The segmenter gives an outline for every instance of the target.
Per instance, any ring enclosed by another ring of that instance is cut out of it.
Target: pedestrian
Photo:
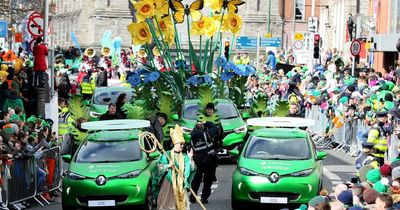
[[[118,113],[117,112],[116,105],[114,103],[110,103],[108,106],[108,110],[105,114],[101,115],[99,119],[100,121],[104,120],[108,120],[123,119],[123,117]]]
[[[350,41],[353,41],[353,35],[354,23],[353,18],[351,13],[350,12],[347,18],[347,27],[350,39]]]
[[[385,210],[392,209],[393,205],[393,201],[392,197],[388,194],[384,193],[380,193],[376,199],[375,204],[375,210]]]
[[[176,125],[174,130],[172,127],[170,130],[170,135],[174,146],[173,150],[167,151],[167,154],[170,158],[172,162],[169,161],[166,155],[163,154],[159,160],[158,166],[161,177],[159,194],[157,200],[157,210],[188,210],[190,205],[188,201],[187,190],[190,187],[192,176],[195,170],[195,165],[192,159],[193,155],[193,150],[191,150],[186,154],[183,153],[185,142],[181,128],[179,125]]]
[[[120,94],[117,99],[116,104],[117,113],[121,115],[124,118],[122,119],[126,119],[126,114],[122,109],[122,108],[125,104],[126,103],[128,102],[127,94],[125,93],[120,93]]]
[[[376,115],[377,123],[370,129],[367,142],[370,142],[374,144],[373,149],[373,154],[377,159],[380,167],[384,164],[384,160],[385,154],[388,149],[387,144],[387,135],[389,135],[389,133],[384,129],[385,123],[387,123],[388,118],[387,115],[387,111],[378,111],[380,112],[376,112]]]
[[[98,73],[96,78],[95,79],[96,87],[106,87],[108,86],[107,79],[108,81],[107,74],[107,73],[103,67],[100,67],[98,68],[99,72],[100,73]]]
[[[45,83],[44,78],[45,80],[44,75],[47,69],[47,66],[46,57],[48,54],[48,50],[46,46],[42,41],[43,41],[41,37],[38,37],[35,42],[35,44],[33,48],[34,62],[34,71],[35,73],[33,86],[35,87],[39,87],[44,88]]]
[[[211,188],[213,180],[215,176],[217,164],[216,150],[214,145],[213,140],[202,122],[198,122],[195,127],[191,133],[191,146],[194,152],[193,158],[197,168],[194,178],[192,182],[192,188],[196,195],[202,181],[203,182],[203,186],[201,198],[202,203],[208,203],[208,198],[211,194]],[[190,202],[195,203],[196,201],[193,193],[190,197]]]

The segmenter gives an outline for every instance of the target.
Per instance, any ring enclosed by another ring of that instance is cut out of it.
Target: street
[[[338,152],[330,150],[322,150],[327,152],[328,154],[327,158],[324,161],[324,183],[323,181],[324,189],[328,190],[331,196],[333,196],[333,188],[338,184],[349,181],[355,176],[354,158],[352,158],[346,155],[341,151]],[[209,199],[209,203],[204,205],[208,210],[231,209],[230,199],[231,185],[232,174],[235,168],[235,164],[225,164],[218,166],[217,170],[217,174],[218,182],[214,183],[212,187],[212,194]],[[35,207],[30,209],[45,210],[62,210],[61,206],[60,201],[56,201],[49,206],[41,207]],[[191,205],[191,209],[196,210],[202,210],[198,204],[193,204],[195,205]],[[282,208],[286,208],[283,205]]]

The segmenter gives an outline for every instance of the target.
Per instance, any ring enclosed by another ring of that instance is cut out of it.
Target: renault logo
[[[100,186],[101,186],[105,185],[106,181],[107,181],[105,176],[101,175],[97,177],[96,180],[96,184]]]
[[[269,179],[272,183],[276,183],[279,179],[279,175],[276,173],[274,172],[270,174]]]

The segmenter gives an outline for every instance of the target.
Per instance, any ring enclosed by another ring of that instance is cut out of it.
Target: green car
[[[91,207],[120,207],[135,206],[135,209],[151,210],[153,205],[152,184],[152,175],[154,170],[156,170],[156,164],[159,153],[155,152],[148,155],[140,149],[138,137],[139,129],[105,130],[92,133],[81,144],[74,156],[68,155],[63,156],[64,161],[70,163],[68,170],[63,178],[62,189],[62,209],[66,210]],[[147,121],[129,120],[113,120],[113,124],[107,123],[110,121],[92,122],[92,126],[100,127],[106,129],[111,126],[120,128],[124,124],[132,127],[132,124],[138,123],[149,126],[151,124]]]
[[[134,93],[132,88],[124,86],[113,86],[109,87],[99,87],[95,88],[94,92],[91,99],[90,112],[90,117],[89,121],[96,121],[103,114],[107,112],[109,103],[116,103],[118,96],[122,93],[126,93],[128,101],[130,101],[133,97]]]
[[[299,204],[306,203],[311,199],[317,195],[322,188],[323,174],[323,167],[322,160],[328,155],[324,152],[318,152],[307,131],[296,128],[287,128],[292,126],[286,126],[286,128],[262,128],[254,131],[249,137],[241,153],[237,150],[230,151],[231,156],[239,156],[237,167],[233,174],[232,182],[231,201],[232,208],[236,209],[240,208],[242,204],[250,203],[273,204]],[[277,122],[275,126],[279,126]]]
[[[247,133],[247,126],[235,105],[233,102],[227,99],[217,99],[216,113],[219,114],[224,133],[223,132],[224,138],[222,142],[222,146],[224,149],[221,155],[228,155],[226,150],[233,149],[244,142],[243,141]],[[186,100],[183,106],[181,125],[185,140],[187,143],[190,142],[190,134],[194,127],[197,121],[198,107],[199,99],[195,99],[191,100]],[[245,118],[247,114],[244,112],[243,117]]]

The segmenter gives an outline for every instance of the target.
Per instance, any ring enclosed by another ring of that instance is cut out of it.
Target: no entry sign
[[[35,37],[39,37],[44,35],[44,20],[42,16],[40,15],[31,15],[27,23],[28,32],[33,36]]]

